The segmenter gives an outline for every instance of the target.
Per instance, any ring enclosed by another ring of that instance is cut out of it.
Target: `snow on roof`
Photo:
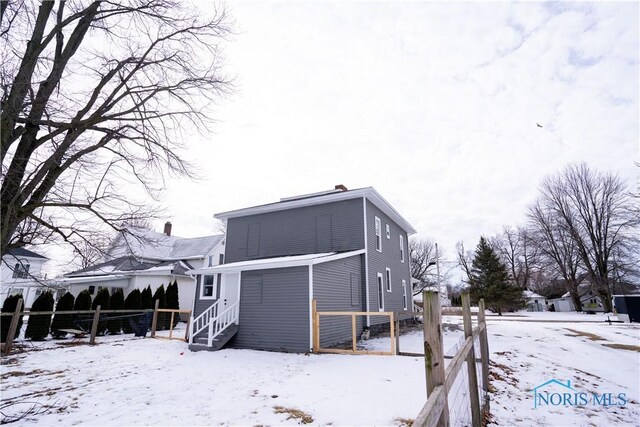
[[[302,266],[313,265],[326,262],[358,255],[364,253],[364,249],[354,251],[338,253],[334,252],[310,254],[270,258],[236,262],[198,269],[191,270],[188,274],[204,274],[237,271],[241,271]]]
[[[544,298],[544,297],[532,291],[526,290],[523,293],[526,299],[527,298]]]
[[[192,238],[183,238],[175,236],[168,236],[164,234],[149,230],[138,228],[129,228],[126,232],[121,234],[118,239],[115,247],[110,251],[110,255],[115,258],[128,255],[133,255],[142,259],[165,260],[172,260],[202,258],[220,242],[224,237],[224,235],[216,235]]]
[[[44,256],[24,248],[12,248],[7,251],[8,254],[13,256],[17,258],[17,257],[32,258],[48,259],[48,258]]]

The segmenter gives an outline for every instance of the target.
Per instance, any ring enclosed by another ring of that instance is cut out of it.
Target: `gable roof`
[[[154,260],[161,261],[202,258],[224,239],[224,235],[217,235],[189,238],[183,238],[175,236],[168,236],[164,234],[149,230],[138,228],[129,228],[127,231],[119,235],[114,246],[110,251],[110,255],[115,259],[121,257],[131,255],[142,260]]]
[[[129,278],[133,276],[148,275],[180,275],[185,276],[187,271],[193,267],[186,262],[177,260],[164,262],[157,264],[152,263],[140,262],[133,256],[119,258],[105,262],[80,270],[65,274],[65,278],[62,282],[77,283],[82,278],[87,279],[84,281],[90,281],[103,279],[124,278]]]
[[[7,254],[11,255],[16,258],[21,257],[28,258],[49,259],[49,258],[24,248],[12,248],[7,251]]]
[[[414,234],[416,231],[407,220],[400,215],[373,187],[366,187],[364,188],[344,191],[340,190],[334,190],[323,192],[282,199],[278,202],[240,209],[215,214],[214,217],[223,220],[238,217],[260,214],[328,203],[359,198],[365,198],[371,202],[399,225],[404,230],[409,234]]]

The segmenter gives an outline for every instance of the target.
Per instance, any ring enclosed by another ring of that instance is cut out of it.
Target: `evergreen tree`
[[[7,297],[4,302],[1,311],[3,313],[14,313],[16,309],[19,300],[23,299],[21,294],[18,294]],[[11,316],[2,316],[2,320],[0,322],[0,328],[1,342],[6,342],[11,322]],[[23,316],[21,313],[19,317],[16,335],[15,338],[16,338],[20,335],[20,331],[23,324]],[[24,310],[24,303],[20,311],[23,312]]]
[[[169,284],[166,290],[166,303],[168,309],[179,310],[179,303],[178,286],[177,281],[174,280],[174,282]],[[175,327],[179,320],[179,315],[177,312],[174,316],[174,324],[171,326]],[[168,322],[170,323],[171,319],[170,313],[167,317]],[[167,327],[169,326],[167,322]]]
[[[138,289],[134,289],[129,293],[124,301],[124,310],[133,310],[141,308],[141,294]],[[131,327],[128,319],[124,319],[122,327],[124,333],[128,334],[134,332]],[[138,317],[133,317],[134,322],[138,322]]]
[[[60,329],[73,329],[73,314],[58,314],[56,313],[51,324],[51,333],[53,338],[58,339],[65,337],[68,334]],[[56,312],[60,311],[72,311],[74,308],[75,297],[70,292],[66,292],[59,300],[56,305]]]
[[[153,306],[155,309],[155,301],[159,300],[158,309],[166,309],[166,298],[164,285],[163,284],[158,287],[153,296]],[[166,313],[158,313],[156,328],[156,330],[162,330],[166,329]]]
[[[42,314],[40,315],[30,315],[25,333],[25,337],[35,341],[43,341],[49,334],[52,315],[50,314]],[[35,312],[44,311],[53,311],[54,303],[54,299],[52,294],[49,290],[40,294],[32,304],[31,311]]]
[[[145,310],[148,309],[153,309],[154,307],[154,302],[152,296],[151,288],[150,285],[141,292],[141,304],[140,308]]]
[[[119,288],[111,295],[109,304],[111,310],[122,310],[124,307],[124,297],[123,290]],[[117,334],[121,333],[123,325],[122,316],[124,315],[121,313],[115,313],[110,317],[119,317],[118,319],[110,320],[108,322],[108,328],[109,334]]]
[[[101,311],[110,309],[110,295],[108,289],[102,288],[97,294],[93,301],[91,309],[96,310],[98,305],[101,307]],[[99,321],[97,332],[98,335],[104,335],[107,328],[107,321]]]
[[[82,290],[78,295],[75,300],[73,311],[87,310],[91,310],[92,304],[92,299],[91,294],[86,290]]]
[[[510,309],[515,310],[525,306],[525,301],[522,289],[515,285],[509,282],[509,278],[506,266],[501,261],[484,237],[481,237],[479,243],[476,248],[470,274],[470,296],[473,303],[477,303],[479,299],[484,298],[487,307],[502,316],[502,309]]]

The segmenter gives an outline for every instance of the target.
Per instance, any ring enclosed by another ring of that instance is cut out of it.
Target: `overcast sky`
[[[471,250],[481,235],[495,234],[504,225],[516,225],[524,220],[525,207],[536,197],[538,185],[545,175],[558,172],[568,163],[586,161],[595,168],[615,171],[633,187],[638,185],[639,134],[639,3],[511,3],[285,2],[233,3],[228,5],[236,34],[224,43],[225,72],[234,78],[235,92],[219,102],[212,114],[217,121],[211,134],[190,136],[187,158],[195,162],[202,180],[172,179],[162,200],[176,235],[187,237],[215,234],[213,213],[277,201],[283,197],[330,189],[341,183],[351,189],[373,185],[418,231],[418,237],[432,237],[452,259],[456,242],[462,239]],[[157,222],[156,229],[161,232],[163,221]]]

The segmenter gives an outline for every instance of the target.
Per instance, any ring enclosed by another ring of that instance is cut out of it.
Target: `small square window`
[[[214,290],[215,286],[214,285],[215,282],[214,277],[216,276],[210,275],[207,275],[203,276],[202,284],[201,297],[204,298],[213,298],[214,296]]]

